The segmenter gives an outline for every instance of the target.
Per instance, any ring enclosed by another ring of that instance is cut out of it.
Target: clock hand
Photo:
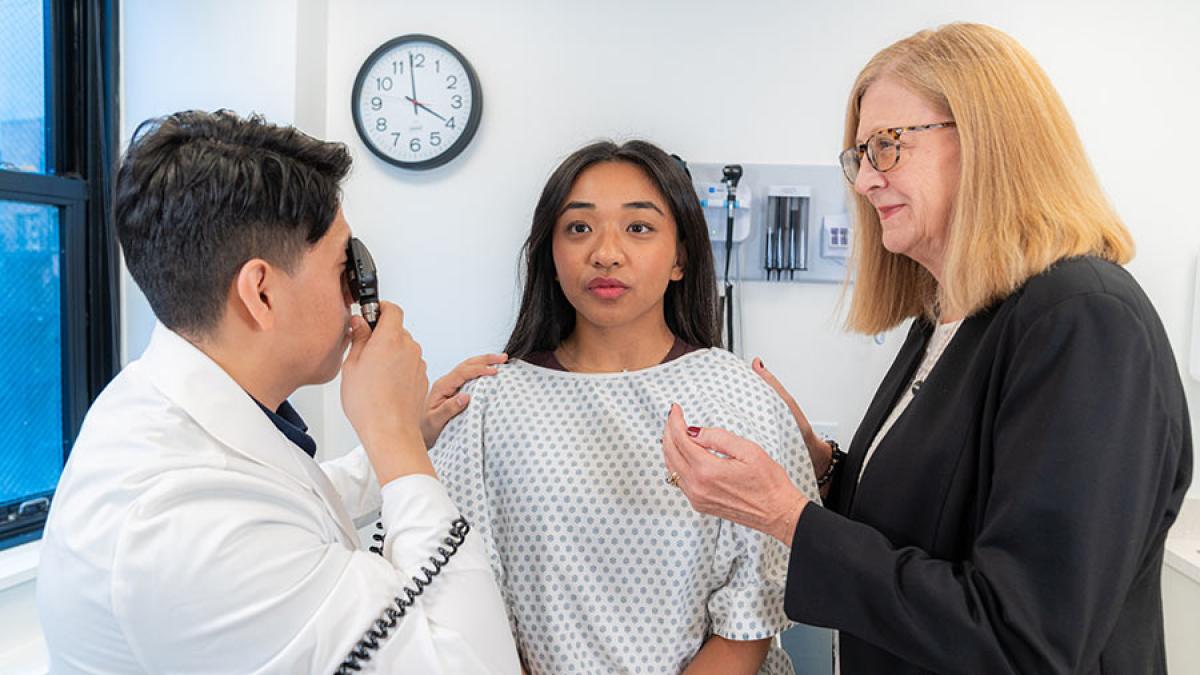
[[[446,121],[446,118],[436,112],[425,104],[418,101],[413,98],[409,97],[404,97],[413,103],[415,107],[418,107],[425,110],[432,115],[439,119],[439,120]]]
[[[415,86],[415,70],[413,66],[413,55],[411,51],[408,52],[410,70],[411,92],[411,96],[410,100],[414,103],[413,107],[414,115],[418,115]]]

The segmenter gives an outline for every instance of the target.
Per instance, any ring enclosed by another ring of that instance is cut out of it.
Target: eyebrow
[[[621,208],[632,209],[644,209],[653,210],[661,215],[665,215],[661,208],[652,202],[648,201],[636,201],[623,204]],[[579,209],[588,209],[593,210],[597,207],[594,203],[578,201],[573,201],[566,204],[560,213],[560,215],[570,210]]]
[[[624,204],[622,208],[639,209],[651,209],[657,212],[661,215],[665,215],[661,209],[655,204],[649,201],[637,201]]]

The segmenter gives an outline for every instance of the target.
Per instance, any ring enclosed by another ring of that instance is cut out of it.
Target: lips
[[[876,206],[881,220],[887,220],[905,206],[902,203],[897,205]]]
[[[591,280],[587,285],[587,290],[592,294],[600,298],[609,300],[618,298],[630,289],[628,286],[619,280],[611,278],[602,277]]]

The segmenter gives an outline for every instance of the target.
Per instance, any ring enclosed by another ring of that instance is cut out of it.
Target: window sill
[[[1190,498],[1185,500],[1178,518],[1168,534],[1166,545],[1165,564],[1200,584],[1200,499]]]
[[[42,542],[38,540],[8,549],[0,552],[0,591],[28,582],[36,578]]]
[[[1196,584],[1200,584],[1200,539],[1173,539],[1169,538],[1166,547],[1166,565],[1174,569],[1193,580]]]

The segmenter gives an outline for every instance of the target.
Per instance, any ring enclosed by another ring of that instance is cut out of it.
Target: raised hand
[[[403,326],[403,310],[391,303],[381,302],[379,322],[373,332],[361,316],[351,318],[352,342],[342,372],[341,390],[343,409],[364,446],[382,485],[400,476],[416,473],[434,474],[420,429],[429,386],[420,346]]]

